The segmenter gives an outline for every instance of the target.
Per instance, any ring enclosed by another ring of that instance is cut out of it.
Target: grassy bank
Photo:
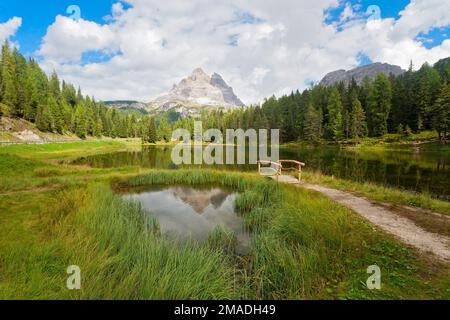
[[[38,144],[22,145],[0,146],[0,155],[14,155],[37,160],[54,160],[66,158],[98,154],[103,153],[112,152],[129,147],[137,146],[136,140],[126,140],[118,139],[116,140],[94,141],[74,142],[60,143]]]
[[[0,194],[8,194],[20,192],[33,192],[61,188],[68,185],[82,183],[86,180],[99,179],[107,179],[112,176],[138,172],[141,170],[136,167],[127,167],[116,169],[93,169],[85,167],[77,167],[58,163],[63,159],[85,155],[91,155],[111,152],[133,147],[133,144],[125,141],[118,140],[116,141],[88,142],[64,143],[37,145],[20,145],[4,146],[0,147]]]
[[[367,137],[360,140],[357,147],[375,147],[373,146],[394,148],[396,147],[417,146],[423,144],[431,143],[435,142],[439,142],[438,136],[437,132],[433,131],[425,131],[418,133],[411,133],[407,135],[403,134],[387,134],[381,137]],[[350,141],[343,141],[346,142],[352,142]]]
[[[64,185],[61,189],[16,196],[0,195],[0,233],[0,298],[63,299],[242,299],[294,299],[315,298],[324,299],[347,298],[351,299],[402,298],[446,298],[450,272],[447,267],[427,263],[418,258],[414,251],[405,248],[390,237],[374,229],[353,213],[317,194],[289,186],[279,185],[249,174],[191,171],[150,171],[146,174],[129,177],[118,176]],[[252,235],[251,251],[245,256],[238,256],[229,248],[233,237],[217,229],[206,244],[189,243],[180,246],[160,234],[157,223],[144,214],[139,205],[122,201],[112,190],[145,186],[154,184],[215,185],[234,189],[240,193],[235,205]],[[379,265],[383,274],[381,291],[371,291],[366,288],[366,267],[375,264]],[[70,291],[65,288],[68,265],[79,265],[82,273],[82,291]]]
[[[438,143],[439,141],[437,132],[433,131],[424,131],[419,133],[401,134],[386,134],[380,137],[367,137],[357,140],[341,140],[337,142],[325,140],[318,140],[313,143],[305,141],[299,141],[295,142],[283,143],[280,147],[290,148],[313,145],[319,146],[322,145],[336,145],[349,148],[371,148],[375,147],[392,149],[410,147],[415,147],[432,143]]]

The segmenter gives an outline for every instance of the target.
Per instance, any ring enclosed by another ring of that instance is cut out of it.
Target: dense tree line
[[[102,103],[96,102],[94,98],[82,95],[80,89],[76,90],[74,86],[63,81],[61,82],[55,72],[49,78],[34,59],[26,60],[24,56],[20,54],[17,48],[11,48],[10,43],[6,42],[2,45],[1,56],[0,83],[0,116],[22,118],[36,124],[38,129],[45,132],[53,132],[62,134],[69,133],[74,133],[83,139],[88,136],[129,137],[137,137],[142,135],[144,125],[148,123],[140,120],[136,115],[127,115],[113,108],[108,108]]]
[[[375,137],[390,133],[402,133],[419,132],[423,130],[436,130],[443,141],[447,139],[450,129],[450,58],[439,61],[433,67],[425,63],[418,71],[413,71],[412,64],[407,72],[397,77],[379,74],[373,82],[367,78],[359,85],[353,80],[347,85],[340,83],[330,87],[317,85],[301,92],[297,91],[279,98],[273,96],[267,99],[259,106],[240,108],[230,112],[219,110],[202,112],[201,118],[205,130],[209,128],[230,129],[280,129],[282,142],[305,140],[314,142],[323,139],[333,141],[351,140],[356,141],[367,136]],[[72,85],[60,80],[54,72],[49,79],[34,59],[27,60],[6,41],[1,49],[0,90],[0,115],[23,118],[34,123],[40,130],[61,133],[74,133],[83,139],[88,136],[130,137],[142,137],[144,141],[153,142],[161,140],[170,141],[172,130],[179,128],[185,128],[193,132],[194,119],[177,119],[170,115],[154,117],[123,113],[114,108],[107,108],[102,102],[96,102],[94,98],[86,97]]]
[[[375,137],[390,133],[402,133],[419,132],[425,130],[436,130],[442,140],[447,139],[450,129],[450,59],[443,59],[433,67],[425,63],[418,71],[413,71],[412,64],[407,72],[397,77],[380,74],[371,82],[367,77],[359,86],[354,80],[349,84],[340,83],[330,87],[314,86],[300,93],[299,91],[277,98],[273,97],[266,99],[262,105],[238,110],[225,114],[220,110],[204,116],[204,122],[211,127],[230,128],[281,129],[281,138],[283,142],[302,140],[313,141],[323,139],[334,141],[349,140],[356,141],[365,136]]]

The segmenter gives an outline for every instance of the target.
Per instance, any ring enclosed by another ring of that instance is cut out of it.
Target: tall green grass
[[[215,250],[223,251],[223,252],[231,254],[235,253],[237,243],[237,239],[236,235],[232,232],[223,228],[222,226],[217,226],[209,235],[207,243],[209,247]]]
[[[128,186],[142,186],[148,184],[177,184],[181,183],[190,185],[213,184],[234,189],[240,192],[235,203],[236,208],[243,218],[245,227],[252,232],[252,243],[250,253],[245,257],[227,257],[239,267],[237,275],[241,298],[254,299],[302,299],[347,296],[339,290],[358,276],[361,281],[352,284],[352,289],[360,294],[364,291],[364,298],[383,296],[373,292],[365,292],[364,282],[367,277],[364,272],[367,266],[377,262],[385,268],[393,270],[394,277],[392,283],[385,285],[384,295],[392,297],[399,292],[399,283],[411,283],[416,288],[426,288],[427,284],[420,281],[412,272],[417,264],[410,252],[386,235],[377,232],[354,213],[318,194],[290,186],[270,182],[251,175],[216,172],[194,171],[156,172],[133,178],[122,184]],[[212,235],[216,248],[221,240],[226,248],[229,238],[220,231]],[[373,252],[371,248],[379,248],[381,243],[385,251],[395,254],[391,257],[385,258],[379,251]]]
[[[448,281],[448,268],[444,266],[438,271],[420,262],[411,250],[404,247],[388,236],[376,230],[350,211],[315,193],[245,174],[207,171],[152,171],[148,174],[113,180],[112,187],[106,182],[91,182],[84,185],[68,185],[63,191],[35,194],[32,202],[17,202],[11,197],[0,196],[0,210],[7,213],[0,216],[0,272],[0,298],[65,299],[312,299],[349,298],[353,299],[396,298],[445,298]],[[182,184],[194,186],[212,185],[235,189],[239,194],[235,206],[252,235],[250,252],[240,256],[233,250],[236,239],[233,234],[220,228],[213,231],[205,245],[190,241],[181,244],[162,236],[157,222],[136,203],[125,201],[111,189],[141,187],[154,184]],[[379,265],[383,273],[383,290],[379,292],[369,291],[364,284],[367,278],[366,269],[371,264]],[[82,287],[81,291],[70,291],[65,287],[66,269],[70,264],[81,267]]]
[[[180,245],[161,236],[156,223],[143,212],[139,204],[125,202],[111,192],[107,186],[95,185],[89,189],[85,200],[87,204],[78,210],[73,231],[79,229],[83,231],[81,237],[77,237],[78,249],[84,252],[74,264],[78,264],[84,272],[83,289],[79,297],[91,299],[229,299],[234,297],[233,281],[234,277],[233,270],[228,267],[221,252],[189,243]]]
[[[182,184],[194,186],[197,185],[209,185],[213,184],[217,186],[221,186],[235,189],[241,191],[263,181],[253,174],[230,172],[211,171],[205,170],[152,170],[146,174],[133,177],[124,181],[117,180],[116,182],[119,186],[132,187],[151,185],[171,185]]]
[[[323,288],[324,279],[335,274],[334,265],[339,265],[345,260],[345,256],[354,248],[357,242],[354,238],[359,238],[362,232],[356,232],[354,237],[348,232],[356,229],[358,224],[353,223],[354,218],[348,210],[336,206],[326,199],[318,197],[290,186],[283,186],[275,184],[276,190],[270,190],[273,186],[269,184],[268,186],[260,185],[243,193],[236,201],[236,206],[242,212],[246,226],[254,233],[250,258],[251,263],[250,272],[252,292],[253,297],[264,299],[293,299],[314,297],[319,295]]]

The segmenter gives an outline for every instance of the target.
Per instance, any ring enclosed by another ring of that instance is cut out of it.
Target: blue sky
[[[369,6],[374,5],[378,6],[380,9],[381,18],[392,18],[399,19],[399,12],[403,10],[410,2],[410,0],[380,0],[376,1],[372,0],[354,0],[352,1],[345,1],[341,2],[339,7],[330,10],[330,13],[333,19],[327,19],[327,22],[330,22],[338,20],[341,13],[345,4],[350,3],[353,5],[361,5],[360,11],[365,12]]]
[[[0,23],[5,21],[14,16],[22,17],[23,20],[22,25],[13,39],[19,41],[21,50],[25,55],[30,55],[39,49],[40,43],[46,32],[48,27],[54,22],[57,15],[67,15],[66,10],[71,5],[77,5],[81,8],[81,18],[98,22],[104,22],[103,18],[111,13],[112,4],[118,1],[108,0],[39,0],[34,2],[28,1],[6,0],[0,0]]]
[[[309,86],[311,81],[318,81],[328,72],[339,69],[347,69],[373,62],[386,62],[407,68],[411,59],[418,68],[425,62],[433,63],[442,58],[450,56],[450,1],[436,0],[340,0],[336,6],[337,0],[247,0],[218,0],[214,1],[194,0],[45,0],[35,1],[0,0],[0,40],[9,39],[18,46],[23,54],[36,57],[46,72],[56,71],[66,80],[82,87],[87,93],[103,99],[147,100],[167,89],[198,67],[210,73],[219,72],[245,102],[254,103],[273,94],[279,95]],[[81,20],[74,21],[66,11],[70,5],[78,5],[81,11]],[[365,12],[373,5],[380,9],[379,19],[371,19]]]

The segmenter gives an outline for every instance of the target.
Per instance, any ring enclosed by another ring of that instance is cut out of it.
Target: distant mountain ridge
[[[115,101],[103,101],[106,107],[111,108],[115,108],[122,112],[127,114],[144,115],[148,113],[147,109],[146,111],[147,106],[145,103],[137,101],[129,100],[117,100]]]
[[[182,118],[199,116],[202,109],[221,109],[225,111],[244,106],[244,104],[237,96],[234,92],[233,88],[226,83],[222,76],[215,72],[211,76],[204,72],[200,67],[193,71],[191,75],[181,80],[178,84],[174,84],[171,89],[157,96],[148,103],[136,101],[105,101],[106,106],[111,107],[115,107],[125,112],[129,112],[134,109],[140,112],[153,114],[170,113]],[[321,81],[319,85],[330,86],[342,82],[347,85],[354,79],[360,85],[366,76],[372,81],[380,73],[397,76],[402,74],[406,71],[398,66],[385,63],[375,63],[348,70],[339,70],[328,73]]]
[[[376,78],[379,73],[383,73],[387,75],[393,74],[395,76],[401,75],[405,72],[402,68],[398,66],[385,63],[373,63],[352,69],[347,71],[345,70],[339,70],[328,73],[325,77],[321,80],[320,85],[326,86],[330,86],[337,83],[344,82],[347,86],[354,78],[358,85],[362,83],[365,77],[367,77],[372,80]]]
[[[114,107],[120,109],[134,108],[135,109],[144,109],[146,108],[146,104],[138,101],[128,100],[116,100],[114,101],[103,101],[106,106],[111,108]]]

